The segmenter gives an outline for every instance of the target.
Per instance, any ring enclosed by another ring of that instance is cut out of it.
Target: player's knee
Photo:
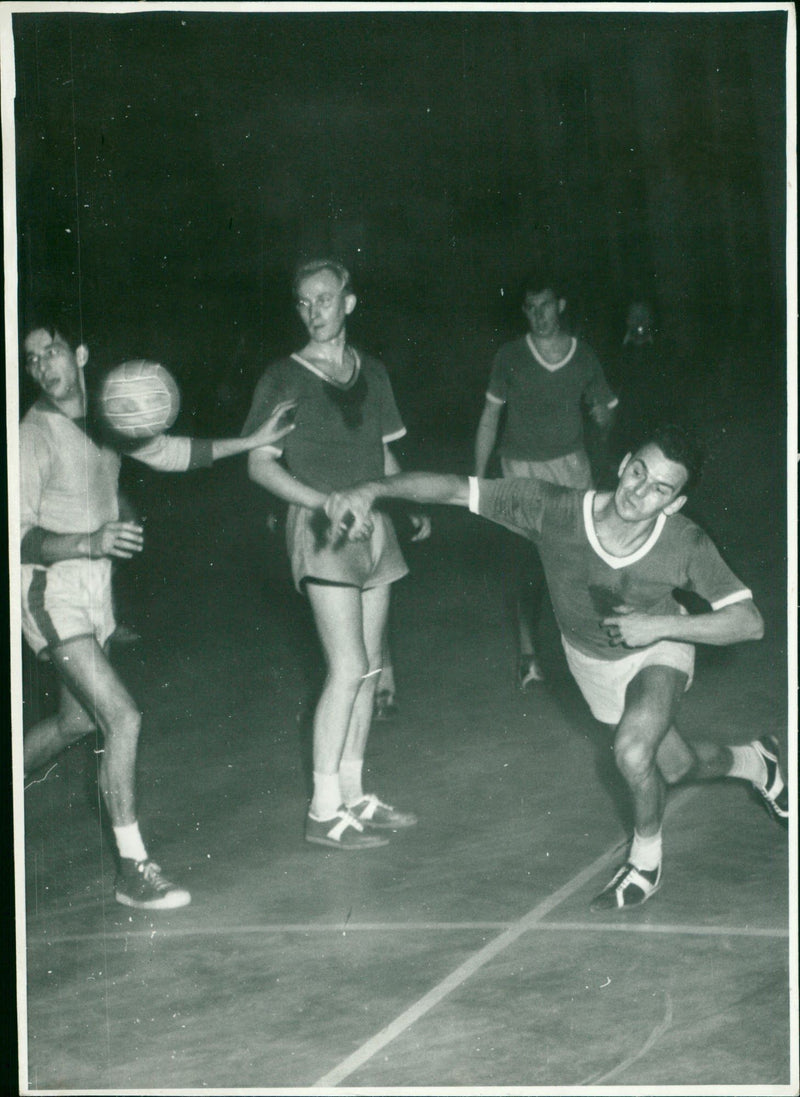
[[[97,730],[96,724],[88,714],[75,714],[68,717],[58,716],[58,730],[61,743],[66,746]]]
[[[366,656],[354,656],[339,660],[331,668],[331,678],[342,688],[346,688],[356,692],[364,680],[370,669]]]
[[[649,743],[632,735],[625,735],[618,738],[614,745],[615,762],[621,774],[630,782],[635,782],[645,779],[652,771],[654,764],[655,754]]]
[[[141,729],[142,717],[138,709],[131,704],[121,704],[111,715],[108,722],[109,726],[106,730],[107,737],[122,741],[133,742],[137,741]]]

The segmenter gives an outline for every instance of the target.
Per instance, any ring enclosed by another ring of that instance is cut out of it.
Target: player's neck
[[[329,376],[338,381],[347,380],[352,374],[356,361],[355,353],[346,343],[346,337],[344,333],[334,339],[322,343],[311,340],[300,353],[301,357],[308,359]]]
[[[649,518],[640,522],[632,522],[622,519],[614,507],[614,492],[598,492],[595,496],[593,508],[593,517],[595,532],[600,543],[607,552],[615,556],[626,556],[636,551],[650,536],[658,517]]]
[[[65,417],[72,419],[83,418],[86,414],[86,395],[85,390],[82,385],[79,389],[62,398],[56,398],[48,395],[47,398]]]
[[[568,333],[560,329],[551,335],[541,337],[531,332],[530,337],[539,354],[548,361],[558,361],[566,355],[571,346],[572,338]]]

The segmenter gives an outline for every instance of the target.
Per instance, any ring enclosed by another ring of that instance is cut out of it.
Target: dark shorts
[[[316,579],[322,582],[353,586],[363,589],[389,584],[405,576],[409,570],[400,549],[392,522],[385,514],[376,511],[374,531],[367,541],[354,542],[344,539],[332,540],[330,527],[322,511],[291,505],[288,512],[286,532],[288,549],[295,586],[301,592],[304,581]]]

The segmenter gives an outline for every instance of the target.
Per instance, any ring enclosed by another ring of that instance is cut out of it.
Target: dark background
[[[185,406],[177,428],[209,433],[239,431],[256,378],[272,356],[298,345],[303,335],[290,305],[289,274],[299,257],[332,252],[352,268],[360,300],[350,331],[355,341],[384,356],[412,436],[429,443],[459,439],[469,448],[495,346],[520,330],[518,281],[533,265],[556,265],[575,325],[595,346],[613,378],[627,301],[644,294],[654,303],[676,386],[691,392],[700,374],[727,387],[785,384],[785,13],[393,13],[377,9],[350,13],[135,12],[121,15],[32,13],[15,15],[20,310],[23,324],[53,306],[67,309],[96,366],[140,356],[162,360],[181,382]]]

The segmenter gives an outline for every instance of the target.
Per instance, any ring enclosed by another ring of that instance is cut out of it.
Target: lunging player
[[[43,326],[32,329],[24,340],[25,367],[42,392],[20,424],[21,468],[21,536],[22,625],[25,638],[37,656],[48,656],[60,678],[59,713],[35,725],[24,737],[24,770],[30,774],[80,737],[99,729],[104,737],[98,782],[112,823],[120,860],[114,895],[121,904],[146,910],[182,907],[190,902],[190,892],[169,881],[149,856],[139,830],[135,800],[135,767],[141,717],[137,706],[108,659],[108,642],[115,628],[111,594],[112,560],[130,558],[144,548],[142,525],[120,519],[118,485],[121,456],[91,425],[84,372],[90,352],[84,343],[76,347],[54,326]],[[293,428],[283,418],[290,405],[283,404],[256,430],[244,438],[200,441],[184,437],[159,435],[126,453],[159,470],[177,472],[211,464],[215,460],[275,443]]]
[[[710,742],[686,743],[674,726],[680,699],[692,681],[695,643],[722,645],[762,638],[763,622],[749,589],[728,569],[707,534],[680,513],[690,487],[700,470],[700,457],[690,439],[676,427],[663,427],[652,433],[647,442],[622,460],[616,491],[575,491],[533,479],[488,480],[410,472],[330,496],[325,508],[332,522],[356,538],[372,520],[371,507],[381,497],[460,505],[534,540],[540,551],[569,667],[596,719],[614,727],[614,756],[633,800],[634,834],[628,858],[593,902],[592,910],[633,907],[646,901],[661,884],[661,833],[666,786],[680,780],[737,777],[752,783],[775,818],[784,824],[788,817],[788,794],[780,771],[778,742],[769,735],[743,745],[719,746]],[[694,591],[710,604],[710,612],[688,616],[672,596],[675,589]]]

